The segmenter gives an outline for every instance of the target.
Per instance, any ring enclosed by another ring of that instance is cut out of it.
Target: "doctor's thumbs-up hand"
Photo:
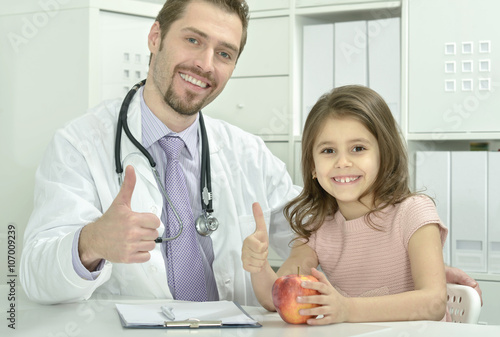
[[[267,259],[269,242],[267,228],[262,210],[259,203],[254,203],[252,206],[253,213],[256,224],[256,228],[254,233],[250,235],[244,240],[242,250],[242,260],[244,269],[251,273],[256,273],[261,272],[268,263]]]
[[[150,213],[138,213],[131,210],[131,200],[136,181],[135,172],[133,166],[127,166],[123,183],[119,192],[107,211],[96,222],[86,225],[81,231],[79,243],[79,254],[83,265],[90,271],[94,270],[102,259],[119,263],[139,263],[148,261],[150,257],[149,251],[153,250],[156,245],[154,241],[158,236],[158,229],[161,220],[155,215]]]

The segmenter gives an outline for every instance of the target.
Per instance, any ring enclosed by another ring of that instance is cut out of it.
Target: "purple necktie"
[[[173,293],[174,298],[178,300],[197,301],[208,301],[205,278],[201,253],[197,242],[194,218],[188,197],[188,191],[186,185],[185,177],[180,166],[178,159],[180,153],[185,144],[181,138],[165,136],[159,140],[159,144],[165,152],[167,157],[167,164],[165,178],[165,189],[183,224],[183,232],[179,237],[166,243],[167,266],[168,280],[169,286]],[[167,238],[174,236],[178,233],[179,227],[179,223],[174,212],[168,203],[166,203],[167,217],[167,222],[165,230]]]

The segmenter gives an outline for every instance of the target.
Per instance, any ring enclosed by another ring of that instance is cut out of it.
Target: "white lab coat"
[[[34,209],[26,230],[20,270],[20,280],[29,298],[40,303],[61,303],[87,299],[95,293],[119,294],[144,298],[171,298],[166,276],[164,261],[159,244],[151,253],[151,258],[148,262],[137,264],[125,264],[106,262],[99,276],[93,281],[82,279],[74,270],[72,262],[72,244],[77,229],[98,219],[109,207],[120,188],[115,170],[114,151],[116,124],[121,101],[116,100],[103,103],[56,133],[36,173],[35,200]],[[294,187],[284,164],[270,153],[261,139],[222,121],[205,116],[210,152],[214,215],[220,222],[219,228],[212,236],[215,258],[213,267],[220,300],[234,300],[243,305],[258,305],[252,289],[249,273],[242,268],[241,253],[243,240],[256,229],[251,207],[253,202],[260,202],[269,228],[271,246],[285,258],[289,252],[288,244],[292,236],[290,228],[282,214],[283,205],[298,194],[299,189]],[[123,133],[122,142],[122,154],[123,166],[133,165],[136,171],[137,180],[131,203],[132,211],[153,213],[160,217],[164,203],[148,162],[143,155],[128,155],[138,151]],[[136,139],[141,140],[141,116],[139,98],[137,94],[130,105],[128,116],[129,126]],[[159,229],[160,235],[164,232],[163,223]]]

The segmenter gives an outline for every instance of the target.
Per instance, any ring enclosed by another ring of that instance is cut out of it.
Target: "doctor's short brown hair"
[[[243,50],[247,39],[247,32],[249,20],[249,8],[245,0],[167,0],[166,2],[156,17],[156,21],[159,22],[161,33],[161,40],[163,41],[166,34],[170,28],[171,24],[181,18],[183,15],[187,6],[194,1],[210,3],[230,13],[235,13],[240,18],[242,25],[242,34],[238,57]]]

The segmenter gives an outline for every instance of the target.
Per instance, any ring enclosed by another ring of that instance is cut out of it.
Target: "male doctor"
[[[121,100],[105,102],[57,132],[36,174],[35,207],[26,230],[21,266],[21,282],[30,299],[43,303],[70,302],[89,298],[95,291],[149,298],[173,298],[193,300],[235,300],[242,304],[259,305],[253,294],[249,274],[242,269],[241,256],[242,241],[256,229],[250,205],[258,200],[266,216],[273,247],[282,255],[286,256],[291,233],[282,213],[283,205],[297,194],[284,164],[271,154],[261,139],[221,121],[204,116],[209,141],[214,215],[220,223],[219,228],[209,238],[195,234],[197,248],[179,248],[185,253],[183,263],[188,264],[197,259],[206,280],[202,297],[175,296],[183,291],[170,280],[196,278],[189,269],[180,271],[168,261],[169,243],[156,244],[153,239],[164,236],[169,221],[165,202],[147,160],[126,137],[122,137],[122,157],[125,176],[123,184],[119,185],[114,163],[114,141]],[[153,156],[163,180],[167,158],[160,144],[165,135],[180,138],[186,143],[180,154],[179,162],[185,176],[192,216],[195,220],[202,212],[200,193],[200,167],[201,143],[199,111],[217,97],[228,81],[245,44],[248,21],[248,7],[243,0],[168,0],[149,32],[148,45],[152,56],[146,84],[133,98],[128,111],[128,123],[132,133]],[[195,225],[191,223],[184,223],[183,236]],[[198,289],[187,289],[194,295]]]
[[[298,194],[298,188],[294,187],[283,163],[273,156],[260,139],[222,121],[205,117],[210,153],[214,216],[220,221],[220,227],[209,237],[202,237],[194,231],[193,221],[186,221],[181,236],[190,235],[191,245],[171,249],[174,242],[155,244],[154,238],[176,235],[168,231],[174,219],[154,177],[149,163],[128,138],[122,136],[121,145],[122,166],[126,168],[124,182],[119,186],[114,164],[114,142],[121,99],[103,103],[56,133],[36,173],[35,200],[34,209],[26,230],[21,263],[20,280],[29,298],[40,303],[61,303],[87,299],[95,292],[151,298],[170,298],[192,300],[234,300],[244,305],[259,305],[252,291],[250,275],[243,270],[241,259],[242,241],[256,230],[251,207],[256,200],[262,207],[273,248],[284,257],[288,255],[288,245],[292,234],[282,214],[283,206]],[[246,41],[248,18],[248,8],[244,0],[168,0],[159,14],[148,35],[151,62],[146,84],[135,94],[128,111],[128,123],[132,133],[154,158],[161,176],[165,177],[169,160],[163,146],[168,140],[181,139],[183,144],[178,161],[184,176],[192,219],[201,214],[200,183],[200,167],[201,143],[199,111],[217,97],[228,81]],[[452,274],[459,283],[464,283],[467,275],[455,270]]]

